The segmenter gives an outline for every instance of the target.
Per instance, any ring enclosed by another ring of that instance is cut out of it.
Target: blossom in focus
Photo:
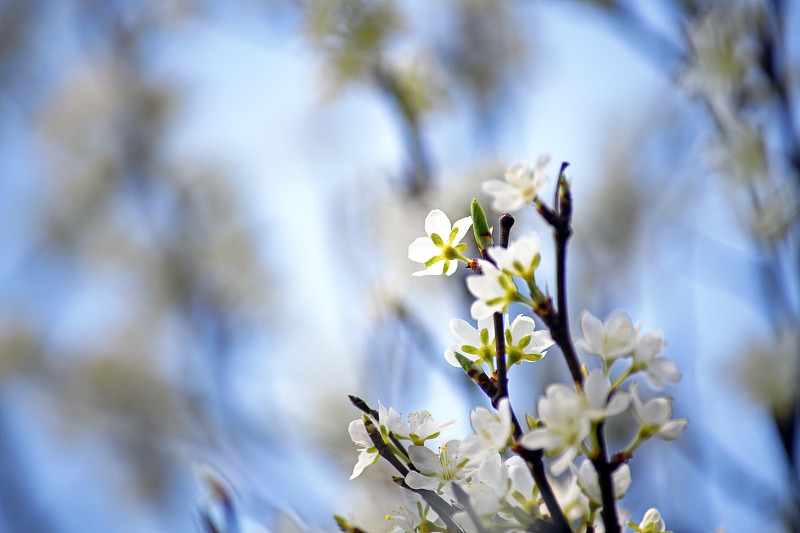
[[[602,496],[599,484],[597,472],[592,462],[588,458],[584,460],[577,472],[577,481],[584,493],[590,500],[596,504],[602,504]],[[623,464],[612,473],[612,482],[614,495],[615,499],[623,499],[632,481],[630,469],[627,464]]]
[[[596,355],[600,357],[609,365],[620,357],[631,355],[636,347],[639,334],[639,328],[633,324],[628,314],[622,311],[617,311],[611,314],[604,323],[585,310],[580,317],[580,327],[583,338],[576,341],[576,345],[589,355]]]
[[[460,342],[449,346],[446,350],[444,355],[446,360],[453,366],[461,367],[455,356],[458,353],[479,365],[486,361],[491,361],[495,354],[493,320],[491,315],[478,321],[478,328],[474,328],[466,321],[459,319],[451,319],[449,325],[451,331]]]
[[[527,316],[522,315],[518,315],[505,331],[505,337],[507,360],[507,366],[510,367],[523,361],[537,361],[545,356],[545,350],[554,344],[549,332],[543,330],[535,331],[535,323],[533,319]]]
[[[538,415],[545,426],[535,428],[521,437],[520,442],[524,447],[531,449],[545,449],[549,455],[559,456],[551,465],[551,470],[555,475],[559,475],[568,469],[573,460],[582,450],[584,440],[590,436],[591,422],[587,411],[586,400],[584,396],[564,384],[552,384],[547,387],[545,397],[540,398],[538,402]]]
[[[469,290],[477,299],[472,305],[470,310],[472,318],[479,320],[491,317],[493,313],[498,312],[502,313],[506,311],[509,303],[517,299],[518,291],[511,276],[498,269],[488,261],[478,259],[478,263],[483,271],[483,275],[472,275],[467,277],[467,286]]]
[[[366,429],[363,419],[362,417],[351,422],[348,427],[349,434],[354,443],[359,447],[359,456],[350,479],[354,479],[360,475],[366,467],[371,465],[378,461],[379,454]],[[385,427],[388,413],[385,407],[379,404],[379,419],[376,424],[380,428]]]
[[[460,440],[452,439],[441,447],[438,454],[423,446],[411,446],[408,451],[410,460],[420,472],[411,471],[406,475],[405,482],[410,488],[431,490],[439,492],[449,482],[459,480],[467,480],[471,474],[479,465],[476,461],[472,461],[466,449],[462,449]]]
[[[438,437],[442,430],[453,426],[458,423],[457,419],[442,423],[436,422],[427,410],[411,413],[408,417],[408,425],[404,424],[400,415],[391,407],[386,420],[387,428],[398,438],[412,441],[413,445],[422,446],[426,440]]]
[[[538,158],[535,168],[531,169],[524,160],[516,160],[509,166],[504,175],[505,181],[497,180],[491,180],[483,183],[483,190],[493,196],[493,208],[501,212],[512,212],[518,210],[528,203],[532,202],[546,184],[546,170],[550,159],[549,155],[543,155]]]
[[[670,420],[672,413],[671,403],[667,398],[661,397],[654,398],[645,403],[641,399],[638,390],[638,384],[634,382],[630,389],[634,407],[634,413],[642,425],[640,435],[644,437],[653,435],[663,440],[674,440],[682,436],[686,429],[689,420],[683,419]]]
[[[645,372],[649,382],[656,390],[663,390],[665,386],[665,381],[674,384],[680,380],[681,374],[673,361],[664,357],[659,357],[659,355],[666,345],[661,331],[657,330],[645,335],[638,340],[634,351],[633,360],[634,368]]]
[[[540,242],[537,234],[533,233],[532,235],[523,237],[509,244],[507,248],[496,246],[487,249],[487,253],[494,259],[499,269],[511,275],[519,276],[528,281],[532,282],[534,278],[534,271],[538,267],[540,260]]]
[[[616,391],[609,397],[611,390],[611,384],[609,379],[601,370],[594,370],[585,378],[583,390],[588,405],[587,416],[593,421],[599,421],[603,419],[620,413],[626,409],[630,402],[628,394],[623,391]]]
[[[457,220],[452,226],[448,217],[440,210],[434,209],[427,216],[425,222],[425,230],[428,236],[418,238],[408,246],[408,257],[413,261],[422,263],[428,268],[413,273],[414,276],[433,275],[443,274],[452,275],[457,267],[457,261],[470,262],[462,254],[466,251],[467,245],[459,243],[473,223],[470,216]]]

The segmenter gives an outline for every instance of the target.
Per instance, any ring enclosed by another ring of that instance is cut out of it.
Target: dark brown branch
[[[612,465],[608,462],[604,432],[604,423],[599,423],[595,429],[599,450],[599,454],[597,458],[592,459],[593,464],[597,473],[602,500],[602,506],[601,515],[606,531],[610,533],[620,533],[620,529],[612,480],[613,470]]]
[[[506,360],[505,347],[505,331],[502,313],[494,313],[493,319],[495,332],[497,368],[497,391],[494,397],[492,397],[492,403],[495,409],[501,399],[508,396],[508,384]],[[500,218],[500,246],[507,249],[510,239],[510,230],[514,223],[514,219],[509,213],[504,213]]]
[[[543,461],[543,450],[532,450],[525,448],[518,444],[515,444],[512,449],[525,461],[532,475],[546,506],[550,512],[554,524],[559,532],[572,532],[571,527],[559,504],[546,476],[546,473]],[[558,509],[557,513],[552,510]]]
[[[554,310],[550,301],[545,302],[537,312],[550,330],[553,340],[557,343],[563,354],[577,389],[582,389],[583,377],[579,360],[573,344],[569,328],[569,317],[567,305],[566,278],[566,253],[567,243],[572,234],[571,224],[572,206],[571,191],[564,173],[569,163],[564,162],[561,167],[556,190],[553,211],[540,202],[536,203],[538,210],[553,229],[556,246],[556,295],[558,308]],[[602,516],[606,532],[611,533],[619,533],[620,529],[613,490],[612,475],[613,470],[608,461],[608,454],[603,429],[605,424],[599,423],[596,429],[596,435],[598,446],[598,455],[593,460],[598,476],[603,505]]]
[[[434,510],[443,521],[447,527],[448,531],[458,533],[463,531],[455,522],[452,517],[455,510],[437,494],[433,491],[421,489],[413,489],[407,486],[403,480],[402,486],[420,495]],[[364,416],[364,423],[368,434],[379,455],[390,463],[401,475],[403,479],[407,476],[409,469],[401,463],[385,442],[376,426],[368,416]]]

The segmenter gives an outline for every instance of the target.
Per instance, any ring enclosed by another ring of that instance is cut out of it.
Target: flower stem
[[[543,450],[531,450],[516,444],[512,448],[526,463],[531,473],[537,487],[556,527],[556,531],[564,533],[571,533],[572,529],[558,502],[546,476],[543,460]],[[514,418],[515,428],[515,439],[519,438],[516,434],[519,426]]]
[[[553,339],[561,349],[576,387],[579,391],[584,383],[580,363],[570,333],[566,286],[566,253],[567,243],[572,234],[571,224],[572,204],[570,187],[565,175],[565,170],[569,163],[564,162],[561,167],[554,202],[555,209],[549,208],[537,198],[535,202],[538,211],[553,229],[556,248],[556,287],[557,309],[552,309],[552,303],[547,300],[535,309],[550,330]],[[620,533],[612,481],[612,468],[608,461],[607,450],[604,434],[604,423],[599,423],[595,429],[595,434],[597,445],[597,455],[592,460],[598,475],[602,498],[603,508],[601,514],[606,533]]]
[[[627,368],[614,382],[611,387],[610,392],[611,393],[617,389],[624,381],[628,377],[636,370],[637,370],[636,365],[632,365]]]
[[[497,362],[497,373],[498,389],[495,395],[492,399],[492,403],[496,408],[501,399],[508,396],[508,385],[505,346],[505,340],[503,318],[502,313],[494,313],[494,322]],[[510,230],[514,223],[514,219],[509,213],[504,213],[500,218],[500,236],[499,243],[501,247],[507,248],[510,240]]]
[[[433,491],[421,489],[412,489],[406,485],[403,480],[402,486],[420,495],[434,510],[447,526],[448,531],[455,533],[463,533],[463,531],[452,518],[455,509],[438,495]],[[373,422],[369,417],[364,416],[364,420],[365,428],[369,436],[380,456],[386,460],[400,473],[404,479],[410,470],[400,462],[383,439],[379,431]]]
[[[604,432],[604,422],[600,422],[595,429],[595,433],[598,444],[599,452],[597,457],[592,460],[598,475],[598,480],[601,492],[602,502],[603,506],[601,512],[601,516],[607,533],[620,533],[620,529],[613,486],[612,477],[613,470],[608,461],[606,453],[606,446]]]
[[[557,500],[547,477],[543,461],[543,450],[530,450],[515,444],[513,450],[524,459],[540,492],[558,532],[563,533],[571,533],[572,529]],[[497,367],[497,390],[494,395],[489,395],[485,389],[495,409],[501,398],[508,397],[506,365],[505,360],[504,329],[501,313],[494,313],[495,336],[498,362]],[[513,216],[505,212],[500,218],[500,246],[507,247],[509,242],[511,228],[514,222]],[[521,427],[509,403],[514,431],[514,440],[518,441],[522,434]],[[496,266],[495,262],[488,254],[486,250],[481,250],[482,258]]]

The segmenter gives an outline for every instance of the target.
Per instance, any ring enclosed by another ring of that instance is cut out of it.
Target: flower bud
[[[487,248],[493,245],[492,233],[485,214],[477,199],[473,198],[471,205],[471,214],[475,239],[478,248],[481,253]]]

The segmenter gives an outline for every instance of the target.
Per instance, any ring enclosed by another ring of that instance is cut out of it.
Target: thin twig
[[[410,487],[403,481],[402,486],[420,495],[434,510],[446,525],[448,530],[456,533],[464,531],[455,523],[452,517],[455,510],[437,494],[433,491],[421,489],[414,489]],[[404,479],[408,474],[409,470],[397,458],[383,439],[380,433],[371,419],[365,416],[364,421],[365,427],[368,434],[379,455],[390,463],[401,475]]]
[[[564,162],[561,167],[555,195],[554,210],[551,210],[541,202],[537,202],[537,207],[545,220],[552,226],[556,245],[556,286],[558,307],[554,310],[549,303],[541,316],[551,332],[551,336],[561,349],[577,389],[582,389],[583,377],[579,360],[576,353],[569,329],[569,318],[567,304],[566,279],[566,253],[567,243],[572,233],[571,225],[572,203],[570,188],[565,176],[568,163]],[[620,529],[613,491],[612,468],[608,461],[608,454],[604,434],[604,424],[600,423],[595,429],[598,446],[598,455],[593,460],[598,476],[603,505],[602,516],[606,532],[611,533],[619,533]]]
[[[616,508],[616,501],[614,493],[612,480],[613,468],[608,462],[604,432],[604,422],[600,422],[595,429],[596,438],[598,443],[599,453],[598,457],[592,460],[598,476],[598,481],[601,492],[602,502],[603,506],[601,511],[601,515],[606,531],[610,533],[615,532],[620,532],[619,521]]]
[[[571,533],[571,527],[556,498],[545,472],[542,450],[529,450],[515,445],[513,449],[525,460],[554,523],[559,533]],[[506,366],[504,344],[504,329],[501,313],[495,313],[494,318],[495,337],[497,350],[497,389],[493,395],[485,388],[481,387],[490,399],[495,409],[502,398],[508,397]],[[510,240],[510,230],[514,222],[513,216],[505,212],[500,218],[500,243],[501,247],[507,247]],[[515,443],[522,435],[521,427],[509,402],[509,408],[511,412]],[[484,248],[481,252],[482,257],[496,266],[495,262]]]
[[[497,368],[497,377],[498,389],[495,395],[492,399],[492,404],[496,407],[501,399],[508,396],[508,383],[506,361],[503,317],[502,313],[494,313],[493,319],[495,332]],[[507,248],[510,240],[510,230],[514,223],[514,219],[509,213],[504,213],[500,218],[500,236],[499,243],[501,247]]]

